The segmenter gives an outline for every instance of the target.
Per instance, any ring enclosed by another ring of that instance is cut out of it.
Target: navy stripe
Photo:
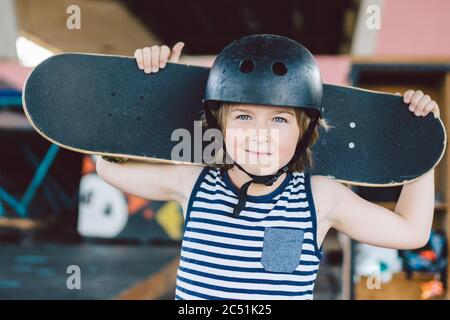
[[[209,179],[203,178],[203,182],[210,185],[210,186],[215,187],[215,183],[217,183],[224,187],[227,190],[228,186],[226,182],[222,180],[222,176],[221,175],[217,177],[210,174],[208,174],[207,177],[209,177]],[[306,175],[303,177],[299,177],[301,176],[295,177],[291,177],[290,181],[287,180],[286,182],[290,182],[286,185],[286,188],[296,188],[301,185],[304,185],[306,180]],[[258,197],[262,197],[260,196],[255,196]]]
[[[221,185],[224,189],[228,190],[226,184],[222,181],[215,178],[212,178],[213,181],[207,180],[205,177],[202,184],[208,185],[208,186],[213,188],[217,188],[216,184],[213,182],[216,182]],[[297,181],[290,181],[290,183],[286,186],[286,190],[292,192],[293,189],[297,189],[299,187],[303,185],[304,187],[305,183],[305,180],[301,179],[303,180]],[[304,191],[304,188],[300,188],[295,192],[299,192]],[[203,186],[202,186],[202,190],[203,188],[207,189]],[[257,196],[255,197],[259,197],[261,196]]]
[[[264,231],[266,227],[262,226],[249,226],[238,224],[222,221],[218,220],[214,220],[206,218],[192,217],[190,221],[195,222],[207,223],[213,225],[223,226],[228,227],[246,230]],[[305,233],[312,232],[315,230],[311,227],[312,228],[304,228],[302,229]]]
[[[263,273],[267,273],[267,271],[263,268],[240,267],[232,266],[217,264],[211,262],[201,261],[193,258],[189,258],[182,256],[180,258],[181,260],[186,262],[200,265],[217,269],[221,269],[225,270],[243,272],[248,272],[252,273],[256,272]],[[309,275],[313,275],[317,273],[317,270],[309,271],[302,271],[294,270],[294,272],[290,273],[289,274],[302,276]],[[288,273],[278,273],[281,274],[286,274]],[[274,273],[276,272],[272,272],[270,273]]]
[[[313,224],[314,232],[313,231],[315,242],[314,240],[314,244],[316,251],[318,257],[321,258],[323,253],[321,249],[322,249],[322,245],[321,248],[318,248],[317,243],[317,216],[314,201],[312,194],[311,179],[311,174],[307,172],[306,177],[306,192],[309,199],[309,203],[312,209],[310,212],[311,212],[311,219]]]
[[[314,246],[314,241],[313,239],[305,238],[304,240],[303,238],[303,243],[308,244],[310,244]],[[221,244],[222,243],[214,242],[215,243]],[[235,248],[238,250],[241,250],[239,249]],[[261,247],[260,249],[262,249]],[[307,251],[306,249],[305,251]]]
[[[206,179],[206,176],[203,182],[204,183],[210,186],[215,188],[216,186],[214,183],[216,182],[222,186],[225,190],[227,187],[227,185],[221,180],[216,178],[216,177],[210,175],[207,177],[211,178],[212,181]],[[305,179],[302,178],[301,181],[299,178],[296,182],[295,179],[289,182],[291,183],[285,188],[288,188],[293,189],[305,184]]]
[[[262,251],[262,247],[255,247],[239,245],[235,245],[226,243],[222,243],[208,240],[192,238],[190,237],[185,237],[186,241],[190,241],[190,242],[202,244],[222,248],[245,251],[250,251],[255,252]],[[310,261],[301,261],[301,263],[299,264],[310,265]],[[313,262],[315,263],[311,263],[311,265],[317,264],[319,263]],[[305,250],[306,254],[307,250]]]
[[[237,256],[219,253],[212,252],[195,248],[185,247],[181,248],[181,252],[186,252],[198,254],[218,258],[234,261],[256,262],[260,262],[261,261],[261,257],[247,257]],[[319,262],[309,261],[301,261],[300,265],[315,265],[319,264]],[[306,250],[302,250],[301,254],[306,255],[315,256],[315,252],[314,251]],[[307,264],[310,263],[312,264]]]
[[[249,222],[258,222],[262,220],[267,221],[272,221],[299,222],[311,222],[311,218],[307,217],[303,218],[297,217],[272,216],[268,216],[260,218],[255,218],[242,215],[235,219],[238,219]],[[232,217],[231,212],[226,212],[226,211],[207,208],[198,207],[193,205],[192,207],[192,211],[204,212],[207,213],[221,215],[221,216],[226,215],[230,217]],[[249,211],[254,209],[252,208],[247,208],[246,206],[245,211]]]
[[[217,274],[213,274],[205,272],[199,271],[184,267],[180,267],[180,271],[181,270],[185,272],[208,278],[213,278],[219,280],[232,282],[232,281],[236,282],[254,284],[259,284],[282,285],[301,286],[312,285],[315,281],[295,281],[281,280],[259,279],[246,279],[237,277],[223,276]]]
[[[231,255],[222,254],[206,251],[199,249],[187,247],[182,247],[181,250],[182,254],[184,252],[191,252],[197,254],[203,254],[208,256],[217,258],[233,260],[238,261],[253,262],[257,262],[261,260],[261,258],[253,257],[229,256]]]
[[[260,289],[256,290],[249,289],[235,288],[229,288],[220,286],[212,285],[196,281],[179,276],[177,278],[187,283],[213,290],[232,293],[257,294],[271,295],[280,296],[278,295],[287,296],[299,296],[303,295],[312,294],[312,290],[300,291],[295,292],[283,291],[261,290]]]
[[[258,241],[262,242],[264,240],[264,236],[259,237],[257,236],[250,236],[242,235],[231,233],[224,232],[206,229],[202,228],[188,227],[187,228],[188,231],[201,233],[213,235],[227,238],[226,237],[234,239],[244,240],[251,241]],[[313,242],[311,239],[304,239],[305,242],[305,240],[309,240],[309,243],[313,244]],[[302,230],[305,232],[303,228]]]
[[[213,220],[206,218],[193,217],[192,216],[191,221],[196,222],[208,223],[210,224],[224,226],[228,227],[237,228],[245,230],[249,230],[264,231],[266,227],[254,226],[249,226],[231,223],[223,221],[217,220]]]
[[[183,234],[190,217],[191,210],[192,204],[197,193],[199,187],[205,175],[209,170],[207,166],[205,166],[200,173],[195,183],[189,199],[185,220],[183,228]]]
[[[251,251],[256,252],[261,251],[261,247],[240,246],[239,246],[226,243],[222,243],[208,240],[201,239],[197,239],[185,236],[184,240],[189,241],[195,243],[203,244],[218,247],[230,249],[240,250],[247,251]]]
[[[200,228],[191,227],[187,227],[186,231],[187,230],[188,230],[192,232],[197,232],[207,234],[224,237],[230,237],[234,239],[246,240],[253,241],[263,241],[263,237],[242,235],[234,234],[211,230]]]
[[[178,285],[176,285],[176,289],[178,290],[197,297],[210,300],[230,300],[230,298],[222,298],[208,295],[197,292],[192,291],[184,288]],[[236,298],[232,300],[241,300]],[[245,300],[244,298],[243,300]]]
[[[310,210],[309,206],[303,207],[292,207],[294,208],[277,205],[273,206],[275,207],[265,209],[263,208],[259,208],[253,207],[249,205],[246,205],[246,209],[254,212],[259,213],[267,214],[272,211],[275,210],[290,212],[305,212],[310,211]],[[213,200],[200,196],[199,195],[195,201],[195,202],[211,204],[219,204],[227,206],[234,206],[237,202],[233,202],[221,199],[213,199]],[[292,201],[291,203],[300,203],[305,201],[300,201],[296,202]],[[205,200],[200,200],[200,199],[204,199]],[[198,206],[197,204],[196,207]]]
[[[307,197],[305,196],[301,198],[296,199],[292,199],[287,196],[279,195],[274,198],[274,199],[267,201],[263,203],[270,204],[275,204],[279,201],[286,201],[289,203],[303,202],[307,200]],[[217,195],[221,195],[223,196],[232,198],[237,200],[238,199],[235,195],[231,194],[228,194],[220,190],[210,190],[202,188],[198,188],[203,192],[207,194],[215,196]],[[253,203],[250,198],[247,202]],[[303,192],[305,191],[303,190],[299,190]]]

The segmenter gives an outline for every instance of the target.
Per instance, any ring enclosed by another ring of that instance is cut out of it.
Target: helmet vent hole
[[[282,76],[286,74],[287,72],[287,68],[284,62],[278,61],[274,63],[273,62],[272,69],[273,73],[278,76]]]
[[[246,60],[242,60],[239,67],[241,72],[244,73],[248,73],[252,72],[254,68],[254,64],[253,60],[249,59],[244,59]]]

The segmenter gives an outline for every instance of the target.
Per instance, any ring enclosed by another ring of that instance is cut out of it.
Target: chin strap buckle
[[[273,176],[270,180],[265,183],[264,183],[266,186],[270,186],[274,184],[282,174],[288,171],[289,167],[286,165]]]

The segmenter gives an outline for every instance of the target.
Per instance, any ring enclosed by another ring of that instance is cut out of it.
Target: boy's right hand
[[[181,54],[181,51],[184,46],[184,42],[177,42],[171,50],[167,45],[159,46],[155,45],[151,47],[145,47],[141,49],[136,49],[134,56],[138,65],[139,69],[144,70],[145,73],[158,72],[160,68],[164,68],[167,61],[177,63]]]

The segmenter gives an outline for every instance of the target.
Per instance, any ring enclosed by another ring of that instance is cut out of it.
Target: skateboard
[[[25,83],[22,97],[24,111],[33,128],[45,138],[60,146],[77,152],[163,163],[208,164],[202,154],[211,142],[204,138],[204,130],[201,126],[202,100],[210,68],[173,63],[169,63],[157,73],[147,74],[139,70],[133,57],[72,53],[63,53],[49,58],[35,67]],[[391,186],[400,185],[417,179],[435,167],[443,157],[447,142],[445,128],[438,114],[431,113],[425,117],[417,117],[409,111],[401,96],[355,88],[324,84],[322,116],[332,128],[327,131],[321,128],[318,141],[312,146],[314,165],[306,170],[312,174],[328,176],[350,185],[373,186]]]

